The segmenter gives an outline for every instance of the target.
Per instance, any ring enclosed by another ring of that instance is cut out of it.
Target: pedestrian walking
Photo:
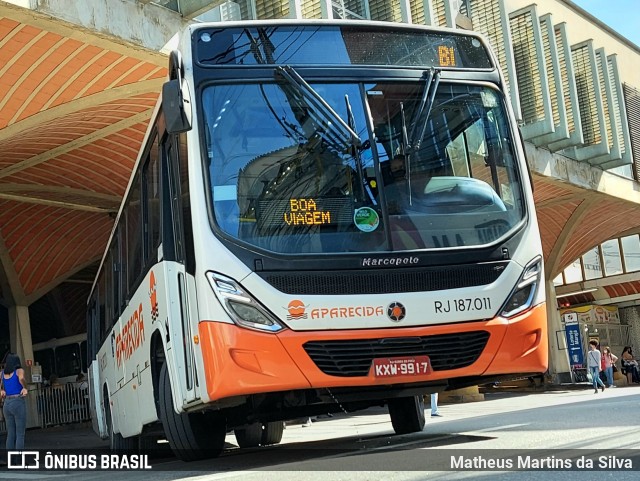
[[[602,391],[604,392],[605,386],[601,379],[599,375],[601,367],[601,353],[597,348],[598,342],[592,339],[589,343],[589,351],[587,354],[587,365],[591,375],[594,389],[596,394],[598,393],[598,385],[600,385]]]
[[[24,450],[24,444],[26,425],[26,397],[28,393],[24,376],[24,371],[21,366],[20,358],[16,354],[8,353],[5,358],[5,366],[1,373],[0,380],[1,384],[0,391],[0,397],[4,400],[3,411],[6,424],[7,435],[6,446],[6,450]]]
[[[439,411],[438,406],[438,393],[436,392],[431,394],[431,401],[430,399],[431,407],[431,416],[434,417],[440,417],[442,416]]]
[[[613,367],[618,358],[612,354],[609,346],[604,346],[602,353],[602,367],[605,374],[607,383],[609,388],[615,388],[613,377]]]

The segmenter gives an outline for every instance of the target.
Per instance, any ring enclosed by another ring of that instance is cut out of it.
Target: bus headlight
[[[538,256],[526,266],[515,288],[508,298],[501,311],[501,316],[505,318],[510,318],[530,308],[534,300],[541,281],[542,271],[542,259]]]
[[[206,276],[217,298],[225,310],[236,324],[240,326],[261,331],[277,332],[285,328],[278,321],[247,292],[235,281],[225,276],[211,272],[207,272]]]

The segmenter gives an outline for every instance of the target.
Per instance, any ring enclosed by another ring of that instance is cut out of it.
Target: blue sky
[[[571,0],[576,4],[622,35],[640,47],[640,0]]]

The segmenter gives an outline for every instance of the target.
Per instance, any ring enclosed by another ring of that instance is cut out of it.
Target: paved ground
[[[75,424],[44,429],[31,429],[26,432],[25,449],[31,449],[95,449],[104,448],[109,446],[109,442],[101,440],[93,431],[90,424],[87,423],[83,424]],[[5,435],[2,435],[2,443],[4,444]]]
[[[44,429],[29,429],[26,434],[26,449],[51,449],[58,450],[95,449],[108,448],[109,441],[101,440],[93,431],[90,423],[68,425]],[[517,387],[506,385],[504,387],[486,388],[482,390],[488,394],[487,400],[472,404],[488,403],[495,399],[512,396],[519,392],[525,394],[563,391],[584,390],[592,390],[590,382],[572,384],[553,386],[547,385],[543,388],[539,386],[528,388],[524,386]],[[4,447],[5,436],[3,433],[0,437],[0,446]],[[318,430],[322,423],[318,423],[314,431]],[[290,430],[287,437],[291,437],[292,432]],[[622,390],[633,389],[635,387],[629,387]],[[442,407],[448,404],[440,402]],[[231,436],[231,442],[235,441]],[[337,415],[341,417],[345,415]]]

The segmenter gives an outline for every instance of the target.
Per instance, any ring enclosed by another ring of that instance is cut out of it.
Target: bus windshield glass
[[[304,65],[327,65],[327,52],[331,52],[331,63],[338,65],[379,65],[399,67],[426,67],[468,69],[492,69],[492,63],[485,47],[477,38],[464,34],[444,33],[415,29],[366,26],[335,26],[300,25],[292,26],[253,27],[245,28],[217,28],[205,27],[197,30],[195,36],[195,55],[199,66]]]
[[[207,86],[202,95],[208,165],[215,224],[228,236],[264,250],[286,254],[395,251],[470,247],[493,243],[517,226],[525,216],[521,183],[502,93],[486,85],[443,82],[433,70],[421,81],[392,81],[376,83],[305,83],[293,69],[275,71],[273,82]]]

